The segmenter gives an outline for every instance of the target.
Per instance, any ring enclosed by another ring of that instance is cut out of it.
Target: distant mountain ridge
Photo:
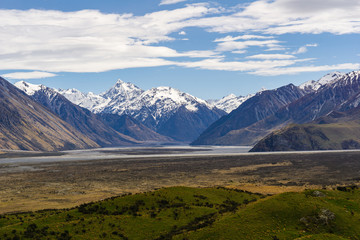
[[[117,123],[118,130],[115,129],[104,120],[102,116],[99,116],[86,109],[74,104],[62,95],[57,90],[41,85],[37,85],[28,83],[21,81],[14,84],[20,89],[31,96],[35,100],[49,109],[81,132],[88,136],[101,146],[118,146],[131,145],[141,143],[138,141],[152,141],[171,142],[172,140],[154,132],[134,120],[129,119],[125,122]],[[130,135],[137,136],[134,138]],[[130,127],[127,123],[128,123],[132,126]],[[120,126],[119,124],[124,124]]]
[[[72,103],[58,92],[50,88],[43,85],[38,85],[30,84],[22,81],[15,83],[15,86],[27,93],[36,101],[46,107],[51,111],[59,116],[63,120],[67,122],[76,129],[103,147],[108,146],[113,146],[132,145],[140,142],[128,136],[121,134],[103,123],[97,116],[88,110]]]
[[[328,114],[334,111],[344,111],[358,106],[360,101],[360,78],[359,80],[360,71],[355,71],[343,75],[335,79],[328,84],[324,85],[315,92],[310,93],[276,112],[275,114],[253,126],[265,130],[269,130],[273,128],[277,128],[285,123],[308,123]]]
[[[211,101],[210,103],[219,109],[223,110],[227,113],[229,113],[237,108],[243,103],[250,98],[256,95],[254,94],[250,94],[246,96],[237,96],[234,94],[230,94],[220,99]]]
[[[61,89],[55,90],[57,91],[73,103],[89,110],[95,113],[99,112],[102,108],[106,106],[110,100],[111,99],[106,99],[104,98],[100,95],[95,94],[91,92],[87,93],[83,93],[76,89],[72,88],[72,89],[63,90]]]
[[[335,111],[310,123],[300,124],[291,124],[279,130],[273,132],[258,142],[250,151],[253,152],[276,151],[298,151],[323,150],[360,149],[360,108],[359,106],[344,112],[339,112]]]
[[[318,80],[317,81],[313,80],[308,81],[300,85],[299,88],[304,90],[307,92],[311,92],[316,91],[320,88],[325,85],[330,84],[337,79],[345,75],[346,74],[338,72],[335,72],[327,74]]]
[[[214,123],[199,136],[192,144],[195,145],[252,145],[256,140],[249,134],[246,136],[238,136],[236,131],[239,129],[245,129],[255,123],[260,121],[277,112],[278,110],[292,102],[293,102],[302,97],[306,94],[305,91],[291,84],[272,90],[261,91],[254,96],[250,98],[229,114],[223,117]]]
[[[0,80],[0,149],[26,150],[47,151],[53,151],[90,148],[99,147],[99,145],[95,142],[50,111],[35,101],[23,92],[1,77]]]
[[[255,97],[242,104],[238,109],[233,111],[232,113],[216,122],[199,137],[193,144],[203,144],[238,145],[251,145],[256,143],[264,137],[272,132],[292,123],[302,124],[311,122],[319,118],[327,115],[334,111],[338,111],[342,112],[358,106],[360,102],[360,88],[359,71],[355,71],[345,74],[329,74],[322,78],[315,85],[322,85],[316,89],[308,90],[297,88],[302,91],[298,98],[291,99],[284,105],[262,119],[249,118],[255,120],[249,124],[233,124],[237,122],[242,123],[254,114],[250,111],[242,111],[243,107],[249,104]],[[266,103],[262,104],[256,103],[253,108],[254,110],[262,105],[267,107]],[[227,120],[232,116],[233,120]],[[236,112],[240,114],[235,115]]]
[[[212,123],[222,116],[226,114],[226,112],[215,107],[203,100],[170,87],[159,87],[150,89],[145,91],[130,83],[125,83],[119,79],[112,88],[95,98],[100,104],[82,104],[91,101],[87,94],[80,95],[77,91],[62,90],[60,93],[65,93],[64,96],[78,104],[89,107],[88,109],[96,113],[106,114],[129,115],[151,129],[161,134],[172,138],[178,141],[192,141],[205,129]],[[72,96],[71,92],[75,93],[77,97]]]
[[[346,74],[337,72],[328,74],[316,81],[308,81],[298,86],[291,84],[271,90],[264,90],[252,95],[244,97],[238,97],[232,94],[214,102],[208,102],[170,87],[156,87],[145,91],[132,84],[118,80],[113,87],[104,93],[99,95],[91,93],[85,94],[75,89],[65,90],[56,90],[41,86],[22,83],[24,91],[78,130],[92,139],[101,146],[107,146],[106,140],[99,138],[98,126],[104,132],[102,137],[109,138],[111,132],[122,136],[122,140],[131,144],[141,141],[150,141],[167,142],[171,141],[188,142],[193,141],[192,145],[253,145],[272,132],[290,124],[317,124],[316,120],[333,113],[343,113],[358,107],[360,103],[360,71],[354,71]],[[108,138],[108,143],[117,142]],[[89,111],[79,106],[87,106]],[[219,108],[225,109],[229,114]]]

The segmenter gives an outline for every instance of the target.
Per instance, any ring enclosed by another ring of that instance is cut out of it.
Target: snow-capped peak
[[[192,111],[198,111],[197,105],[201,104],[211,108],[211,106],[205,101],[201,99],[195,97],[191,95],[170,87],[157,87],[148,90],[143,93],[139,97],[145,105],[150,106],[155,106],[159,109],[158,114],[159,116],[163,114],[174,110],[182,106],[184,106],[187,110]],[[157,118],[157,114],[153,117]]]
[[[40,91],[46,94],[48,97],[50,99],[54,97],[59,94],[57,90],[54,89],[41,84],[33,84],[23,81],[19,81],[14,84],[15,86],[26,93],[27,95],[32,96],[36,94],[36,93]]]
[[[74,104],[79,105],[81,104],[84,98],[86,98],[86,94],[85,94],[74,88],[70,89],[62,90],[64,89],[58,89],[58,92],[64,96],[69,100],[74,103]]]
[[[318,83],[322,85],[325,85],[331,83],[337,79],[345,75],[344,73],[338,72],[335,72],[327,74],[318,80]]]
[[[223,100],[223,101],[236,98],[237,96],[234,94],[232,93],[222,98],[220,101]]]
[[[126,114],[130,115],[141,121],[151,121],[148,119],[152,119],[157,124],[161,119],[169,117],[176,111],[180,108],[183,107],[189,111],[194,112],[198,111],[199,106],[203,106],[212,109],[213,107],[205,101],[201,99],[195,97],[191,95],[170,87],[156,87],[143,92],[139,95],[131,99],[124,101],[116,101],[118,98],[114,98],[108,106],[104,109],[104,112],[117,114],[121,115]]]
[[[23,91],[28,95],[30,96],[34,95],[37,91],[41,90],[41,89],[46,86],[39,84],[34,84],[28,83],[24,81],[19,81],[14,84],[16,87]]]
[[[87,93],[83,93],[80,91],[76,89],[72,88],[72,89],[63,90],[61,89],[57,90],[60,94],[67,98],[70,101],[75,104],[88,109],[93,112],[98,112],[102,110],[110,101],[110,99],[106,99],[99,95],[95,94],[91,92]]]
[[[331,82],[333,83],[332,86],[343,85],[343,86],[347,85],[351,85],[354,84],[358,85],[360,81],[360,71],[354,71],[344,74],[335,81]]]
[[[311,80],[304,83],[299,86],[299,88],[304,90],[308,92],[316,91],[321,87],[325,85],[330,84],[334,82],[338,79],[344,76],[346,74],[339,72],[335,72],[327,74],[321,78],[317,81]]]
[[[190,102],[195,102],[207,105],[207,102],[203,100],[186,93],[180,91],[171,87],[166,87],[163,86],[159,87],[153,88],[145,92],[146,94],[147,95],[153,97],[156,102],[159,99],[170,99],[175,103],[182,104],[186,104]]]
[[[260,93],[268,90],[264,87],[263,87],[257,92]]]
[[[105,98],[115,99],[116,97],[119,101],[119,97],[122,101],[131,99],[139,95],[144,91],[135,85],[131,83],[127,83],[119,79],[118,79],[114,86],[107,91],[104,94],[100,95]]]
[[[353,71],[347,74],[345,74],[352,78],[359,78],[360,74],[360,71]]]
[[[250,94],[246,96],[240,96],[238,97],[234,94],[229,94],[221,99],[213,102],[213,105],[219,109],[223,110],[228,113],[229,113],[237,108],[243,103],[250,98],[254,96],[254,94]]]

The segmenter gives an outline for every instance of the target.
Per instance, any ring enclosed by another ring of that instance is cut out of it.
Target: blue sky
[[[229,94],[244,95],[258,91],[263,87],[270,89],[290,83],[299,84],[311,79],[316,80],[328,72],[337,71],[347,72],[360,69],[360,2],[356,0],[329,0],[325,2],[321,0],[267,0],[245,1],[224,0],[206,1],[184,0],[106,0],[102,1],[88,0],[1,0],[0,5],[0,75],[12,82],[23,80],[33,83],[40,83],[57,88],[76,88],[84,92],[90,91],[100,93],[111,87],[119,78],[127,82],[132,82],[144,89],[160,86],[170,86],[204,99],[219,98]]]

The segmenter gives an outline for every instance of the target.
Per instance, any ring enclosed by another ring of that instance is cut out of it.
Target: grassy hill
[[[202,188],[173,187],[146,193],[117,197],[93,203],[85,204],[73,209],[59,210],[47,210],[35,212],[13,214],[0,216],[0,239],[359,239],[360,233],[360,191],[355,188],[340,188],[334,191],[317,191],[311,190],[300,193],[288,193],[272,196],[265,196],[233,189],[217,188]]]

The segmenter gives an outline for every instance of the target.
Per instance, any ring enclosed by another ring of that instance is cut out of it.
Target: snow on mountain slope
[[[92,112],[73,103],[61,94],[55,89],[50,88],[43,85],[30,84],[22,81],[15,84],[18,88],[31,96],[33,100],[45,107],[49,110],[54,113],[77,130],[98,144],[98,145],[103,147],[108,146],[126,146],[139,143],[137,140],[118,132],[109,126],[103,123],[102,119]]]
[[[64,96],[70,101],[75,104],[88,109],[93,112],[96,112],[109,102],[110,100],[102,97],[91,92],[85,94],[76,89],[71,89],[65,90],[59,89],[59,90],[47,87],[41,84],[34,84],[28,83],[24,81],[20,81],[13,84],[18,88],[26,93],[27,95],[32,96],[38,91],[43,90],[47,94],[50,99],[52,94],[53,95],[58,93]]]
[[[319,88],[323,86],[331,83],[344,76],[346,74],[338,72],[334,72],[332,73],[327,74],[321,78],[317,81],[313,80],[308,81],[300,85],[299,88],[304,90],[307,92],[317,91]]]
[[[42,89],[42,87],[46,87],[43,85],[41,85],[31,84],[24,81],[19,81],[14,84],[16,87],[23,91],[28,95],[31,96],[35,94],[38,91]]]
[[[246,96],[241,96],[237,97],[237,96],[233,94],[228,94],[230,95],[226,96],[219,100],[213,102],[212,104],[219,109],[223,110],[228,113],[229,113],[237,108],[243,103],[247,100],[255,95],[256,94],[250,94]]]
[[[28,83],[24,81],[19,81],[14,84],[17,88],[25,92],[27,95],[32,96],[37,93],[37,92],[42,91],[46,94],[49,99],[52,99],[57,93],[57,91],[56,90],[45,86],[41,84],[34,84]]]
[[[100,111],[103,113],[108,113],[120,115],[128,115],[134,118],[153,130],[161,134],[172,138],[179,141],[192,141],[205,129],[212,123],[225,114],[225,112],[220,110],[203,100],[195,97],[191,95],[170,87],[157,87],[144,91],[130,83],[125,83],[119,80],[114,87],[101,96],[111,99],[109,103]]]
[[[88,109],[93,112],[96,113],[100,112],[110,101],[111,100],[105,98],[100,95],[95,94],[91,92],[87,93],[83,93],[78,90],[73,88],[73,89],[62,90],[62,89],[57,90],[59,93],[75,104]]]
[[[334,87],[341,86],[347,86],[358,85],[360,80],[360,71],[353,71],[345,74],[341,74],[343,75],[337,79],[338,80],[333,82],[330,84]]]
[[[114,86],[104,93],[98,95],[91,92],[87,93],[83,93],[76,89],[58,90],[61,95],[65,96],[69,100],[75,104],[80,106],[86,108],[95,113],[99,113],[104,111],[104,109],[115,108],[120,105],[122,105],[127,101],[132,100],[140,95],[144,91],[133,84],[124,82],[119,79]]]
[[[101,96],[105,98],[116,99],[119,101],[131,100],[137,97],[145,91],[141,89],[140,88],[133,84],[128,82],[128,83],[122,81],[119,78],[115,85],[103,94]]]
[[[87,109],[94,113],[125,115],[132,117],[139,121],[147,127],[164,135],[179,141],[192,141],[207,127],[226,113],[205,101],[170,87],[158,87],[145,91],[130,83],[126,83],[118,79],[115,85],[106,92],[99,95],[92,93],[83,93],[76,89],[58,90],[55,93],[61,94],[71,102]],[[18,87],[27,92],[34,94],[41,86],[19,82]]]
[[[107,99],[106,105],[103,106],[98,108],[99,113],[100,112],[109,113],[114,113],[120,115],[124,114],[122,113],[127,113],[126,109],[128,108],[129,103],[134,101],[138,101],[140,100],[136,100],[144,91],[135,85],[131,83],[126,83],[122,81],[119,79],[114,86],[107,91],[103,94],[100,96],[106,99]]]
[[[145,91],[133,84],[124,82],[119,79],[112,88],[102,94],[98,95],[91,93],[83,93],[76,89],[58,90],[62,95],[75,104],[88,109],[95,113],[109,113],[121,115],[126,114],[131,116],[142,122],[153,121],[155,125],[159,123],[160,119],[169,115],[181,107],[185,107],[188,111],[197,112],[199,104],[211,110],[215,107],[214,106],[201,99],[198,98],[170,87],[159,87],[150,89]]]
[[[212,109],[213,107],[205,101],[188,94],[175,89],[170,87],[158,87],[143,91],[139,96],[129,95],[130,96],[127,101],[117,101],[117,94],[115,97],[106,108],[102,111],[106,113],[120,114],[118,115],[126,114],[130,115],[143,122],[147,120],[145,119],[151,118],[155,121],[155,125],[159,123],[160,119],[165,117],[178,109],[183,106],[189,111],[194,112],[198,111],[198,105],[202,105],[208,107],[206,108]],[[140,92],[138,90],[135,94]],[[120,96],[122,98],[124,94]],[[113,104],[115,102],[118,104]]]

